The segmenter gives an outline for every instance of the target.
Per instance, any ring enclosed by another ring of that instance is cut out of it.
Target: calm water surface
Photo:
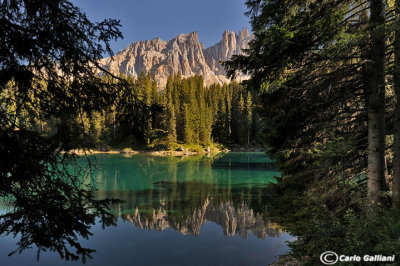
[[[97,198],[112,197],[126,201],[113,207],[118,226],[103,229],[97,225],[92,228],[93,236],[88,240],[81,240],[83,246],[98,250],[85,264],[90,265],[267,265],[289,251],[285,241],[291,241],[296,238],[282,231],[278,225],[269,221],[266,205],[268,198],[265,191],[266,184],[274,181],[273,177],[279,175],[272,161],[262,153],[230,153],[213,158],[202,157],[189,158],[166,158],[137,155],[129,157],[118,155],[96,155],[96,162],[98,169],[95,173],[95,178],[98,184]],[[56,253],[41,253],[40,261],[36,263],[36,249],[28,250],[10,257],[6,255],[15,249],[17,240],[10,237],[0,237],[0,265],[80,265],[81,262],[63,262]]]

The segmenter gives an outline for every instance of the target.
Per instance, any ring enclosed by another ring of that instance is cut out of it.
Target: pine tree
[[[274,1],[248,0],[249,13],[255,37],[245,54],[235,56],[225,64],[230,75],[234,76],[237,70],[248,72],[253,76],[247,84],[251,87],[265,92],[262,96],[262,114],[266,121],[265,125],[264,138],[271,154],[277,158],[287,169],[281,168],[284,175],[286,170],[293,176],[300,176],[308,167],[312,167],[313,162],[307,154],[310,147],[332,140],[344,138],[357,148],[346,154],[349,158],[341,162],[347,171],[339,173],[332,164],[329,178],[346,175],[349,179],[365,170],[366,164],[365,156],[369,153],[371,159],[369,164],[378,167],[381,174],[382,150],[382,124],[376,124],[378,116],[383,121],[381,110],[373,120],[375,125],[379,127],[376,137],[379,143],[375,152],[367,148],[366,135],[368,131],[366,125],[368,121],[367,114],[371,114],[375,104],[381,109],[382,89],[378,90],[380,94],[376,94],[377,85],[382,81],[382,58],[378,59],[374,75],[366,75],[364,70],[365,62],[371,63],[381,49],[381,18],[377,19],[378,25],[370,22],[370,27],[365,27],[368,21],[363,20],[361,14],[366,9],[354,1],[302,1],[279,5]],[[369,45],[371,35],[375,36],[376,54],[371,53]],[[374,95],[367,100],[367,92]],[[371,167],[371,181],[375,172]],[[328,179],[320,170],[321,178]],[[280,151],[287,151],[285,157]],[[374,152],[378,157],[372,160]]]
[[[383,26],[385,25],[385,4],[383,0],[373,0],[370,5],[371,47],[371,53],[370,57],[371,61],[367,66],[367,72],[369,76],[369,84],[367,92],[368,116],[368,194],[372,199],[373,202],[378,202],[385,185],[385,98],[385,34]]]
[[[167,114],[168,114],[166,119],[167,137],[167,144],[170,148],[177,140],[176,129],[176,117],[174,108],[171,102],[170,102],[167,107]]]
[[[161,104],[160,99],[160,94],[157,85],[157,81],[154,79],[152,79],[151,86],[151,104]]]
[[[93,250],[82,247],[77,239],[91,235],[89,230],[99,217],[103,225],[113,224],[114,217],[109,211],[109,205],[113,201],[94,199],[92,186],[82,186],[82,179],[66,170],[74,163],[72,156],[61,154],[60,150],[69,150],[83,144],[77,136],[84,129],[75,126],[78,115],[87,116],[96,111],[101,111],[114,102],[116,93],[123,83],[117,85],[105,83],[96,73],[103,70],[98,67],[98,61],[106,53],[112,55],[109,42],[122,36],[119,22],[115,20],[106,20],[97,23],[91,22],[83,12],[70,1],[64,0],[53,1],[2,1],[0,10],[1,24],[0,60],[1,64],[0,95],[11,86],[14,92],[15,110],[28,111],[22,116],[34,118],[40,121],[44,118],[55,122],[52,129],[54,134],[42,134],[33,130],[28,123],[12,123],[15,112],[0,108],[0,153],[4,155],[0,163],[0,195],[8,200],[13,210],[2,214],[0,220],[1,228],[0,232],[21,237],[16,252],[35,246],[40,250],[50,250],[57,251],[61,257],[70,260],[86,259]],[[7,104],[10,98],[0,98],[0,105]]]
[[[172,102],[172,98],[173,88],[174,84],[172,76],[168,76],[166,85],[165,89],[163,93],[163,102],[164,106],[168,106],[166,105],[170,102]]]
[[[245,143],[246,120],[245,117],[246,116],[245,111],[245,105],[242,93],[241,91],[240,94],[237,105],[237,109],[235,118],[236,120],[236,127],[235,127],[237,132],[238,138],[237,140],[239,144],[241,144]]]
[[[393,205],[394,208],[400,208],[400,21],[398,17],[395,22],[395,26],[396,26],[394,35],[394,71],[393,78],[394,82],[395,102],[394,132],[393,155],[393,181],[392,185]],[[400,0],[395,0],[395,11],[394,9],[395,15],[399,16],[400,12]]]
[[[246,108],[245,106],[246,112],[246,118],[247,136],[247,145],[251,144],[250,143],[250,134],[252,126],[252,110],[253,106],[252,101],[252,97],[250,92],[249,90],[246,99]]]
[[[188,104],[185,104],[184,107],[184,131],[183,140],[187,143],[194,143],[195,141],[195,133],[193,129],[193,126],[192,115],[188,106]]]

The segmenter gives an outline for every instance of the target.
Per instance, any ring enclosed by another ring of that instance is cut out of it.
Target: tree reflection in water
[[[98,192],[96,197],[103,198],[115,197],[121,199],[125,202],[114,206],[115,219],[119,217],[132,223],[139,228],[163,231],[167,228],[172,228],[184,234],[199,235],[201,226],[207,221],[212,221],[222,226],[225,235],[230,236],[238,234],[245,238],[251,230],[259,239],[268,236],[279,236],[281,232],[279,226],[269,221],[267,207],[270,197],[268,182],[274,182],[273,176],[279,175],[273,164],[263,153],[250,155],[245,161],[238,153],[217,158],[187,158],[181,161],[173,158],[137,158],[136,169],[134,173],[138,176],[132,176],[129,168],[118,168],[119,163],[114,165],[114,175],[109,172],[111,167],[98,174],[98,182],[103,184],[104,190]],[[132,183],[134,179],[137,183]]]
[[[99,169],[93,173],[99,190],[89,195],[98,200],[114,198],[123,200],[111,205],[111,217],[103,213],[91,212],[91,205],[81,205],[77,202],[64,202],[72,207],[85,209],[90,219],[82,221],[82,216],[66,216],[55,214],[51,216],[43,216],[42,208],[51,207],[51,202],[46,204],[49,198],[43,197],[43,201],[34,206],[30,205],[31,212],[18,208],[2,216],[5,222],[0,227],[3,231],[21,235],[21,240],[18,244],[18,253],[34,244],[41,250],[61,251],[70,258],[74,256],[89,257],[93,250],[82,247],[77,239],[76,230],[86,230],[85,238],[90,236],[89,229],[98,216],[103,216],[104,226],[116,224],[119,219],[130,222],[138,228],[162,231],[169,227],[183,234],[197,235],[201,234],[201,227],[208,221],[220,225],[226,236],[239,235],[245,239],[251,231],[257,238],[278,237],[282,232],[279,226],[270,221],[267,204],[271,201],[267,183],[274,181],[274,176],[280,174],[273,168],[273,163],[262,154],[245,155],[229,154],[221,157],[207,158],[161,158],[146,156],[125,157],[118,155],[97,155],[96,162]],[[63,247],[74,247],[78,252],[73,253]],[[87,225],[82,227],[83,222]]]

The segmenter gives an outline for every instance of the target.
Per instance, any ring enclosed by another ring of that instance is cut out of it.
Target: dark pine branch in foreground
[[[9,207],[8,212],[0,216],[0,234],[20,235],[17,252],[35,245],[39,251],[49,249],[57,252],[65,259],[84,259],[93,251],[79,245],[77,237],[88,237],[90,227],[98,216],[105,226],[113,223],[108,207],[112,200],[96,200],[92,195],[94,184],[83,180],[79,173],[67,171],[67,164],[74,164],[74,157],[60,154],[60,150],[67,150],[76,145],[76,135],[81,129],[79,124],[69,125],[70,117],[86,114],[104,108],[114,101],[116,90],[123,85],[106,83],[97,75],[98,69],[97,61],[106,52],[110,52],[109,41],[122,37],[119,29],[120,23],[112,19],[97,23],[90,22],[85,14],[70,2],[63,0],[48,1],[28,0],[21,1],[5,0],[0,3],[0,151],[2,157],[0,164],[0,196]],[[44,135],[36,128],[37,122],[48,119],[55,123],[51,134]]]

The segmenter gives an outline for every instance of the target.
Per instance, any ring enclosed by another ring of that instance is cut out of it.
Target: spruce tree
[[[385,25],[385,5],[383,0],[373,0],[370,4],[370,25],[371,31],[370,35],[371,41],[371,62],[367,67],[367,72],[369,76],[369,84],[367,92],[368,106],[368,193],[373,202],[377,202],[385,187],[385,99],[385,34],[383,26]]]
[[[250,92],[249,90],[246,99],[246,107],[245,105],[246,113],[246,118],[247,136],[247,145],[251,144],[250,143],[250,134],[252,126],[252,107],[253,109],[252,97]]]
[[[395,103],[394,132],[393,155],[393,181],[392,185],[393,205],[394,208],[400,208],[400,21],[399,17],[400,13],[400,0],[395,0],[395,10],[394,10],[396,17],[395,23],[394,58],[394,72],[393,77],[394,81]]]
[[[177,140],[176,129],[176,117],[174,108],[171,102],[169,102],[167,108],[167,116],[166,120],[167,136],[167,144],[170,148]]]
[[[375,89],[382,86],[382,58],[377,59],[378,50],[382,52],[380,47],[372,53],[369,44],[372,35],[374,45],[381,47],[382,19],[378,16],[378,24],[364,20],[361,15],[365,8],[356,1],[310,1],[292,2],[282,6],[273,1],[249,0],[247,4],[255,37],[244,55],[237,55],[225,64],[230,75],[234,76],[237,70],[250,73],[253,77],[247,84],[261,91],[266,91],[262,97],[262,115],[266,118],[264,136],[271,153],[288,168],[280,170],[300,177],[305,168],[312,167],[313,163],[307,155],[310,147],[333,140],[344,138],[357,148],[345,155],[350,157],[342,162],[346,171],[339,173],[332,164],[329,178],[345,174],[346,178],[351,178],[365,170],[367,161],[363,159],[368,155],[372,160],[368,161],[371,167],[378,167],[381,174],[383,156],[382,149],[383,122],[382,112],[371,121],[380,121],[378,126],[379,146],[368,150],[365,138],[368,133],[367,123],[368,117],[377,108],[381,110],[384,89]],[[366,64],[376,70],[373,75],[365,73],[364,68]],[[373,181],[375,171],[371,168],[369,175]],[[279,152],[283,150],[288,152],[285,156]],[[379,63],[372,65],[372,58]],[[372,93],[374,97],[366,97],[368,93]],[[328,178],[320,170],[321,177]],[[375,153],[380,159],[373,159]],[[368,23],[373,27],[364,27]],[[383,181],[380,173],[379,180]],[[298,162],[304,160],[303,165]]]
[[[115,220],[112,214],[107,211],[110,200],[96,200],[93,195],[94,188],[89,185],[82,186],[81,179],[67,171],[67,163],[73,163],[71,156],[59,152],[63,150],[69,150],[82,144],[73,129],[83,132],[82,128],[76,128],[75,118],[79,115],[86,116],[95,111],[101,111],[113,103],[118,88],[125,86],[124,81],[117,85],[104,82],[97,74],[100,71],[109,76],[98,64],[98,60],[106,53],[112,55],[109,42],[122,36],[119,30],[120,24],[115,20],[107,20],[97,23],[91,22],[83,12],[68,0],[56,0],[52,1],[2,1],[0,11],[1,22],[0,49],[1,72],[0,77],[0,105],[4,106],[14,101],[16,110],[23,110],[27,112],[24,116],[33,117],[39,121],[54,121],[52,134],[43,135],[17,119],[17,113],[0,107],[0,153],[4,155],[0,163],[0,194],[2,198],[8,198],[13,210],[0,216],[0,232],[22,237],[16,252],[35,246],[40,250],[50,250],[58,252],[62,258],[76,260],[80,258],[85,259],[93,250],[82,247],[78,241],[78,236],[88,238],[90,226],[94,224],[98,216],[102,225],[111,225]],[[10,97],[3,97],[6,91],[16,92]]]

